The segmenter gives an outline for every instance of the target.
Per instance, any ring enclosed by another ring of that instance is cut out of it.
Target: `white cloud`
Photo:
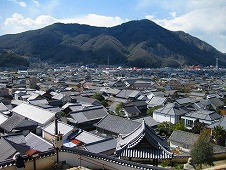
[[[38,1],[34,0],[32,0],[34,4],[38,7],[40,5]]]
[[[22,7],[26,7],[27,6],[25,2],[21,1],[13,0],[7,0],[10,1],[21,6]]]
[[[30,30],[38,29],[57,22],[68,23],[77,23],[90,25],[95,26],[102,26],[109,27],[117,25],[122,23],[129,20],[126,19],[124,20],[119,17],[101,16],[103,15],[90,14],[83,16],[72,18],[59,19],[52,17],[48,15],[42,15],[38,17],[35,19],[27,18],[20,14],[16,13],[14,13],[11,17],[6,19],[3,24],[2,29],[5,33],[17,33],[25,31]]]
[[[224,6],[220,6],[216,5],[218,6],[213,6],[208,8],[196,9],[194,6],[195,10],[192,10],[184,14],[179,16],[172,14],[170,15],[172,16],[174,15],[175,17],[168,19],[160,19],[155,16],[151,15],[146,16],[146,18],[151,20],[162,26],[167,29],[175,31],[181,30],[186,32],[203,40],[214,46],[214,47],[223,52],[226,52],[226,38],[225,34],[226,30],[226,16],[225,18],[226,5]]]
[[[105,16],[93,14],[87,14],[89,15],[77,17],[69,19],[63,19],[59,20],[60,22],[67,23],[76,23],[85,24],[93,26],[101,26],[110,27],[121,24],[122,23],[128,20],[124,19],[126,20],[124,20],[119,17],[115,17]]]
[[[14,13],[11,18],[7,18],[4,22],[3,28],[2,28],[4,32],[9,33],[17,33],[29,30],[36,29],[40,28],[58,21],[56,19],[50,16],[46,15],[42,15],[38,17],[34,20],[33,20],[30,18],[26,18],[21,15],[22,14]]]

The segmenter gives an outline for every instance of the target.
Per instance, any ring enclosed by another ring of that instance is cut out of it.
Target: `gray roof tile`
[[[141,123],[127,119],[116,116],[110,115],[108,115],[104,117],[104,118],[94,125],[95,126],[101,129],[103,129],[113,133],[120,134],[127,134],[131,132],[137,128]]]

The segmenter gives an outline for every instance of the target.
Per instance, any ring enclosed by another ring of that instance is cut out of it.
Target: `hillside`
[[[72,63],[95,64],[107,64],[109,60],[109,64],[145,67],[163,67],[167,66],[174,67],[178,67],[182,65],[201,65],[206,66],[211,65],[215,65],[215,58],[219,56],[219,63],[220,67],[226,67],[226,55],[218,51],[213,47],[195,37],[181,31],[175,32],[167,30],[151,21],[147,20],[141,20],[139,21],[131,21],[111,28],[88,26],[89,25],[71,24],[65,24],[57,23],[38,30],[24,32],[19,34],[0,36],[0,49],[7,51],[13,51],[17,57],[21,56],[23,60],[26,58],[35,58],[37,57],[44,61],[47,61],[51,63]]]

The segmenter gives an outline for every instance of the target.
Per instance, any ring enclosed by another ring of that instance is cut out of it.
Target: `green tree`
[[[199,166],[200,169],[202,169],[202,164],[204,164],[212,166],[214,165],[213,163],[214,159],[213,154],[213,146],[211,142],[211,138],[209,132],[207,131],[203,131],[200,135],[199,137],[192,147],[190,152],[191,156],[192,159],[194,164]]]
[[[153,112],[158,109],[162,107],[160,106],[153,106],[155,107],[148,108],[146,112],[147,115],[152,116],[153,116]]]
[[[217,145],[224,146],[225,146],[225,140],[226,132],[222,126],[215,126],[212,132],[213,138]]]
[[[179,130],[186,131],[187,130],[185,126],[182,121],[183,120],[179,120],[177,124],[174,126],[174,130]]]
[[[109,106],[108,105],[107,101],[105,99],[102,95],[103,94],[97,93],[96,93],[91,97],[95,99],[96,99],[101,102],[101,104],[105,107]]]
[[[101,102],[105,100],[106,99],[102,96],[103,95],[99,93],[95,93],[92,97],[92,98],[96,99]]]
[[[119,113],[123,106],[123,103],[120,102],[120,103],[116,105],[115,109],[115,113],[119,114]]]
[[[192,129],[191,130],[192,133],[199,134],[206,128],[206,126],[204,122],[200,122],[199,119],[197,119],[194,121],[194,125]]]
[[[172,134],[174,127],[174,125],[170,122],[164,121],[166,122],[163,122],[159,124],[158,125],[158,129],[160,133],[160,135],[164,135],[168,137]]]

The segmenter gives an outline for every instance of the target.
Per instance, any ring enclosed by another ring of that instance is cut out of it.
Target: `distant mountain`
[[[132,21],[113,27],[108,28],[104,27],[98,27],[76,24],[67,24],[57,23],[38,30],[24,32],[19,34],[9,35],[4,35],[0,37],[0,48],[5,51],[13,51],[16,57],[20,56],[23,60],[27,58],[32,62],[32,58],[39,58],[44,61],[61,64],[73,63],[94,64],[109,64],[133,66],[144,67],[163,67],[167,66],[172,67],[178,67],[184,65],[201,65],[206,66],[211,65],[215,65],[216,57],[219,57],[219,64],[222,68],[226,66],[226,55],[220,52],[213,47],[195,37],[181,31],[170,31],[160,26],[149,20],[142,20],[138,21]]]

